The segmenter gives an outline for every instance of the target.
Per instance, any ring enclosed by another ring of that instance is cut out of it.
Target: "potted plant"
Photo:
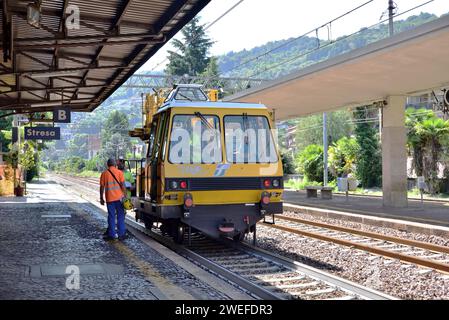
[[[17,148],[13,148],[10,153],[8,158],[9,162],[13,169],[14,192],[14,195],[18,197],[22,197],[24,194],[24,189],[22,185],[21,184],[20,180],[21,179],[17,180],[17,173],[19,158],[19,154]]]
[[[15,196],[19,197],[23,197],[24,195],[24,189],[19,181],[16,187],[15,185],[14,192]]]

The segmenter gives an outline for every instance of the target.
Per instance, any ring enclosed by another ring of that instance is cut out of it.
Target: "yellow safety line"
[[[127,257],[129,261],[139,268],[140,271],[144,274],[145,278],[156,286],[168,299],[173,300],[194,300],[194,297],[188,293],[180,287],[174,284],[152,267],[146,262],[137,257],[133,251],[122,243],[113,243],[114,247],[123,255]]]
[[[150,265],[151,264],[141,259],[130,249],[122,243],[118,242],[111,242],[112,245],[135,266],[140,270],[147,280],[153,284],[168,299],[173,300],[194,300],[195,298],[179,286],[174,284]],[[94,222],[94,220],[83,210],[77,207],[72,203],[66,203],[70,208],[81,215],[90,222]],[[99,230],[101,229],[95,224],[93,225]]]

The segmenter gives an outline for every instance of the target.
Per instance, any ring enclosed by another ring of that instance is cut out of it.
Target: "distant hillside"
[[[225,55],[220,56],[218,61],[220,70],[223,76],[248,77],[258,73],[257,77],[271,79],[287,74],[296,69],[302,68],[315,63],[320,62],[385,38],[388,36],[388,25],[383,24],[378,27],[373,29],[362,28],[359,33],[353,36],[346,38],[346,36],[341,37],[333,44],[326,47],[328,41],[319,40],[321,49],[314,51],[318,46],[318,39],[311,37],[305,37],[298,40],[292,41],[295,38],[271,42],[253,49],[236,52],[230,52]],[[421,13],[420,15],[408,17],[408,19],[395,22],[395,28],[396,32],[401,32],[431,21],[439,17],[435,15],[426,13]],[[283,44],[284,46],[274,51],[255,60],[242,65],[245,62]],[[270,68],[284,61],[295,58],[297,55],[301,57],[281,66]],[[262,72],[269,68],[272,70]]]

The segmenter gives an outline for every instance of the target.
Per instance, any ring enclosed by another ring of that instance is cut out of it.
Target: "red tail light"
[[[271,181],[269,179],[265,179],[263,183],[265,188],[269,188],[271,185]]]
[[[181,181],[180,184],[180,188],[183,189],[187,189],[187,182],[185,181]]]

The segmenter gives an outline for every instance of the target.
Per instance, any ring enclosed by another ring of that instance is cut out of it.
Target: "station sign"
[[[53,121],[56,123],[70,123],[71,121],[71,111],[69,107],[65,107],[63,108],[59,108],[54,110],[53,113]]]
[[[25,127],[25,140],[60,140],[60,136],[61,136],[59,127]]]

